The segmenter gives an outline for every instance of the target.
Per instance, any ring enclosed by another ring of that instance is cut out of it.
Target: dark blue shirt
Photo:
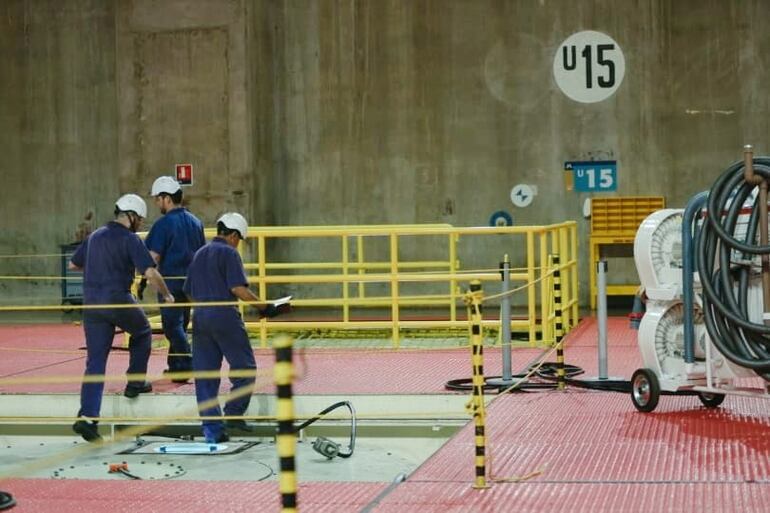
[[[81,244],[73,255],[71,261],[74,265],[83,269],[84,303],[107,303],[120,300],[128,295],[137,270],[142,276],[149,267],[155,267],[155,262],[138,236],[123,225],[113,221],[96,230]]]
[[[231,289],[240,286],[248,286],[248,282],[240,256],[235,248],[229,246],[223,237],[215,237],[212,241],[197,251],[188,270],[187,278],[184,284],[184,292],[196,302],[215,301],[234,301],[238,298],[232,294]]]
[[[169,211],[154,223],[146,237],[145,244],[149,250],[160,255],[159,270],[164,277],[170,292],[178,292],[182,290],[185,277],[189,266],[196,251],[205,244],[203,225],[200,220],[184,208],[180,207]]]

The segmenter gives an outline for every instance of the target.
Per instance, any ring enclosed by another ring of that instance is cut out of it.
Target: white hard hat
[[[246,238],[248,230],[248,224],[245,218],[241,214],[233,212],[223,214],[218,220],[217,223],[222,223],[226,228],[238,231],[242,239]]]
[[[155,180],[152,186],[151,191],[151,196],[155,197],[160,194],[165,193],[170,195],[175,193],[179,191],[181,187],[177,180],[172,177],[168,176],[161,176]]]
[[[125,194],[118,199],[116,203],[117,209],[124,212],[131,211],[135,212],[139,217],[145,218],[147,214],[147,207],[145,201],[139,196],[135,194]]]

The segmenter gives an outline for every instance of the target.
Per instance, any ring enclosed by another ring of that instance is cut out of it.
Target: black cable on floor
[[[584,373],[583,369],[577,366],[565,364],[565,381],[567,385],[582,388],[604,391],[627,393],[631,393],[631,385],[630,381],[624,380],[605,380],[593,379],[589,380],[579,379],[574,378]],[[544,362],[535,374],[540,378],[552,382],[557,381],[557,362]]]
[[[584,373],[582,368],[574,365],[564,364],[566,385],[595,390],[627,393],[631,393],[631,382],[626,380],[600,380],[596,379],[588,380],[577,379],[576,377]],[[534,375],[542,381],[534,381],[528,380],[520,384],[515,388],[510,390],[511,393],[520,392],[547,391],[557,389],[557,362],[543,362]],[[461,391],[472,391],[472,378],[461,378],[447,381],[445,385],[446,390]],[[486,376],[483,389],[487,391],[495,391],[500,392],[505,390],[511,385],[504,385],[487,382],[490,381],[500,380],[502,376]],[[516,374],[511,377],[515,381],[523,378],[528,374]]]
[[[557,388],[555,383],[548,383],[524,381],[510,392],[524,392],[550,390]],[[445,384],[445,389],[455,391],[471,391],[473,387],[472,382],[472,378],[460,378],[447,381]],[[486,383],[486,380],[500,380],[503,376],[485,376],[485,383],[482,388],[486,391],[495,391],[499,392],[508,388],[511,385]],[[523,378],[526,374],[514,374],[511,377],[514,382]]]
[[[16,505],[16,501],[15,500],[10,493],[0,491],[0,510],[8,509]]]

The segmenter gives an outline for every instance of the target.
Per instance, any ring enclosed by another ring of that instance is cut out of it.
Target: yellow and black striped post
[[[479,489],[487,488],[486,477],[486,458],[485,411],[483,389],[485,383],[483,365],[483,351],[482,318],[481,314],[483,295],[480,281],[474,279],[470,285],[470,291],[466,294],[465,301],[467,306],[471,332],[472,364],[473,369],[472,380],[472,396],[466,407],[474,417],[475,427],[475,479],[473,487]]]
[[[280,337],[274,344],[276,359],[274,371],[274,378],[277,389],[277,410],[276,415],[278,427],[276,444],[279,458],[280,469],[279,476],[279,488],[281,495],[282,513],[292,513],[297,511],[297,486],[295,465],[296,435],[294,427],[294,415],[292,385],[294,374],[292,359],[292,339],[288,337]]]
[[[554,265],[553,282],[554,313],[555,321],[555,335],[557,371],[557,389],[562,390],[566,389],[563,343],[564,330],[563,321],[563,312],[561,283],[560,260],[558,255],[552,255],[552,261]]]

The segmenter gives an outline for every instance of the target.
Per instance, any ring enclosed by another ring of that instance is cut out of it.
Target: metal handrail
[[[456,227],[446,224],[250,227],[246,243],[239,247],[249,279],[260,297],[269,299],[268,288],[280,285],[299,287],[330,284],[340,286],[340,294],[335,297],[295,294],[294,306],[342,308],[342,321],[287,321],[280,318],[246,322],[247,329],[258,330],[262,346],[267,347],[268,332],[325,328],[336,329],[375,329],[390,328],[394,348],[400,345],[401,330],[414,328],[442,330],[448,328],[460,328],[468,323],[457,319],[456,304],[461,295],[460,285],[474,279],[489,283],[499,281],[500,273],[487,271],[462,272],[458,256],[458,241],[474,243],[481,237],[511,236],[511,245],[525,246],[525,256],[520,272],[510,272],[511,283],[521,287],[529,284],[521,294],[526,312],[525,318],[511,321],[512,329],[527,331],[530,346],[553,341],[552,297],[547,278],[552,269],[548,265],[548,254],[558,254],[560,263],[564,328],[568,330],[577,324],[578,313],[577,246],[577,224],[575,220],[543,226],[477,227]],[[329,261],[269,261],[268,248],[277,240],[299,238],[339,239],[340,258]],[[442,260],[433,256],[423,261],[399,259],[399,246],[403,237],[446,236],[446,258]],[[446,317],[418,321],[401,319],[402,307],[431,307],[444,306],[450,311]],[[390,310],[390,319],[384,321],[351,319],[351,307],[378,307]],[[446,284],[447,294],[401,294],[404,285],[411,282]],[[366,253],[366,243],[373,238],[387,238],[385,254]],[[367,295],[366,286],[376,283],[387,284],[389,294]],[[490,255],[488,268],[494,268],[502,255]],[[208,238],[215,236],[215,229],[209,228],[204,231]],[[352,294],[349,288],[351,284],[358,286],[358,294]],[[485,319],[484,326],[493,326],[496,321]],[[350,255],[351,248],[355,248],[355,258]],[[514,261],[511,269],[518,269]]]

